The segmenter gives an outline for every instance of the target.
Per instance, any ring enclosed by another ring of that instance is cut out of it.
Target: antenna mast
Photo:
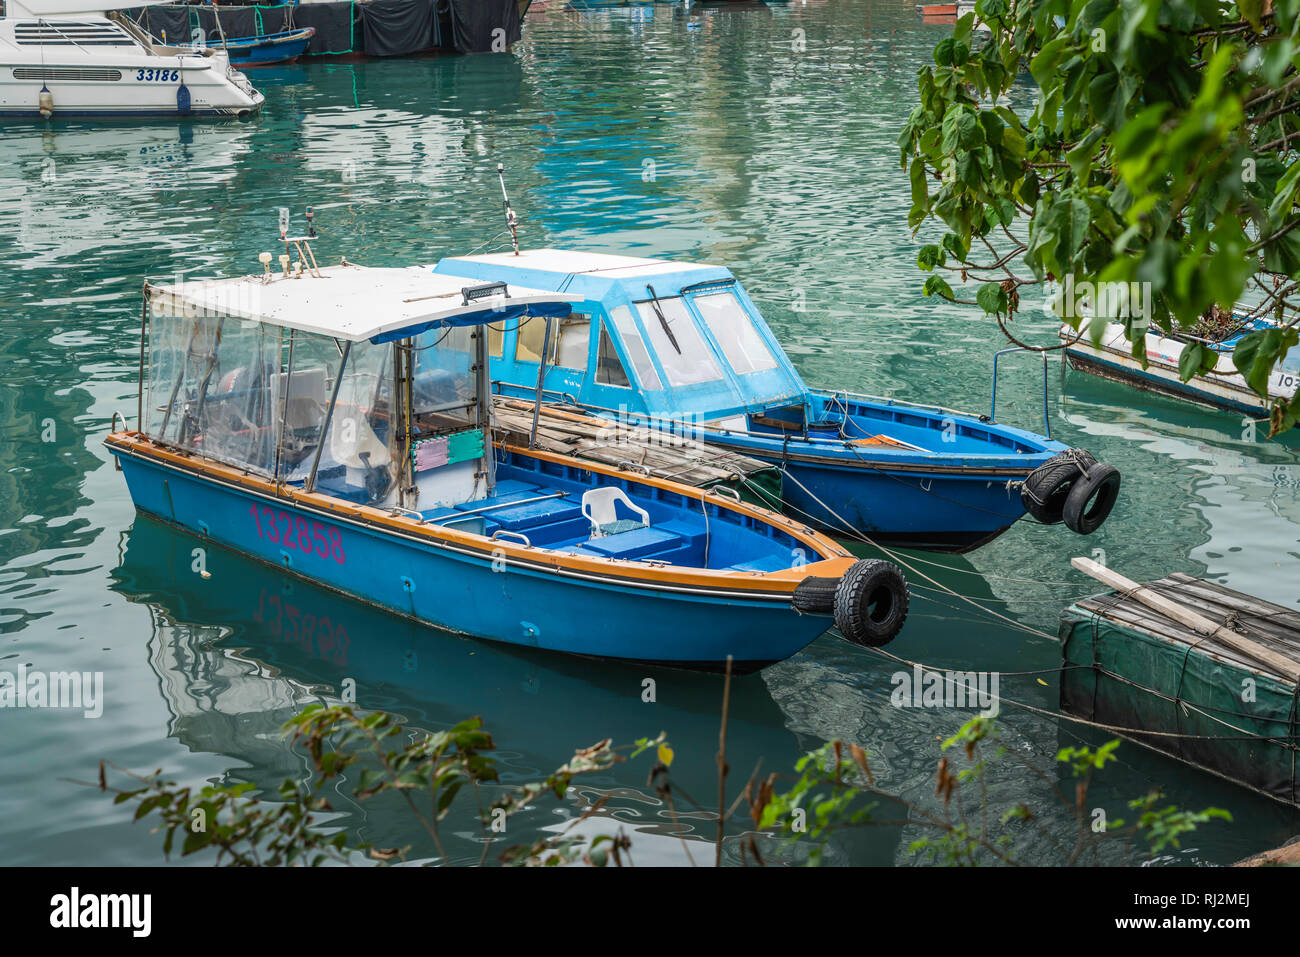
[[[504,181],[504,165],[498,162],[497,170],[502,191],[506,223],[511,233],[514,255],[519,256],[519,247],[517,235],[517,218],[511,206]]]

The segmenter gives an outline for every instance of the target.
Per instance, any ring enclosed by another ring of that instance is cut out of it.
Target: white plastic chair
[[[591,522],[592,528],[591,538],[598,538],[620,531],[631,530],[626,528],[618,528],[607,531],[608,526],[624,524],[617,517],[616,503],[621,501],[627,508],[640,516],[640,527],[648,527],[650,523],[648,512],[634,504],[621,488],[614,486],[592,488],[583,494],[581,501],[582,514]],[[627,524],[636,525],[630,519]]]

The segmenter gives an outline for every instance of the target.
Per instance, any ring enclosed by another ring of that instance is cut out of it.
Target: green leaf
[[[1186,382],[1195,376],[1207,372],[1217,364],[1218,353],[1204,344],[1196,341],[1185,345],[1179,357],[1179,372],[1181,381]]]
[[[946,257],[940,246],[933,244],[929,244],[922,247],[918,253],[917,264],[922,270],[928,272],[945,262]]]
[[[927,278],[923,288],[923,292],[925,296],[938,295],[946,299],[954,299],[951,287],[940,275],[932,275]]]
[[[980,286],[976,295],[976,300],[979,305],[986,313],[995,314],[1005,311],[1008,304],[1007,295],[998,283],[989,282]]]

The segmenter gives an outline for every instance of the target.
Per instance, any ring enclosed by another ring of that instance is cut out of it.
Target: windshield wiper
[[[671,330],[669,323],[664,314],[660,306],[658,298],[652,286],[647,284],[647,289],[651,297],[651,303],[657,317],[663,329],[671,344],[679,355],[683,354],[681,348]]]

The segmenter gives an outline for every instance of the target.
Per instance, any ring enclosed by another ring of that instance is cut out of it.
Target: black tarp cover
[[[199,27],[203,31],[202,39],[206,41],[222,40],[223,32],[226,40],[259,36],[257,11],[249,7],[223,7],[216,11],[211,7],[195,7]],[[218,31],[218,14],[221,28]]]
[[[516,0],[451,0],[454,47],[461,52],[502,52],[520,39],[520,20]],[[499,49],[494,49],[494,41],[499,41]]]
[[[189,8],[165,7],[154,7],[136,8],[124,12],[156,38],[174,44],[187,44],[193,41],[190,24],[190,12]]]
[[[300,5],[293,8],[293,26],[298,27],[314,27],[316,31],[307,48],[306,55],[337,54],[353,52],[358,47],[354,21],[354,4],[350,2],[316,3]]]
[[[436,44],[437,28],[434,12],[437,0],[371,0],[360,5],[364,30],[364,52],[369,56],[386,57],[403,55],[429,49]]]

